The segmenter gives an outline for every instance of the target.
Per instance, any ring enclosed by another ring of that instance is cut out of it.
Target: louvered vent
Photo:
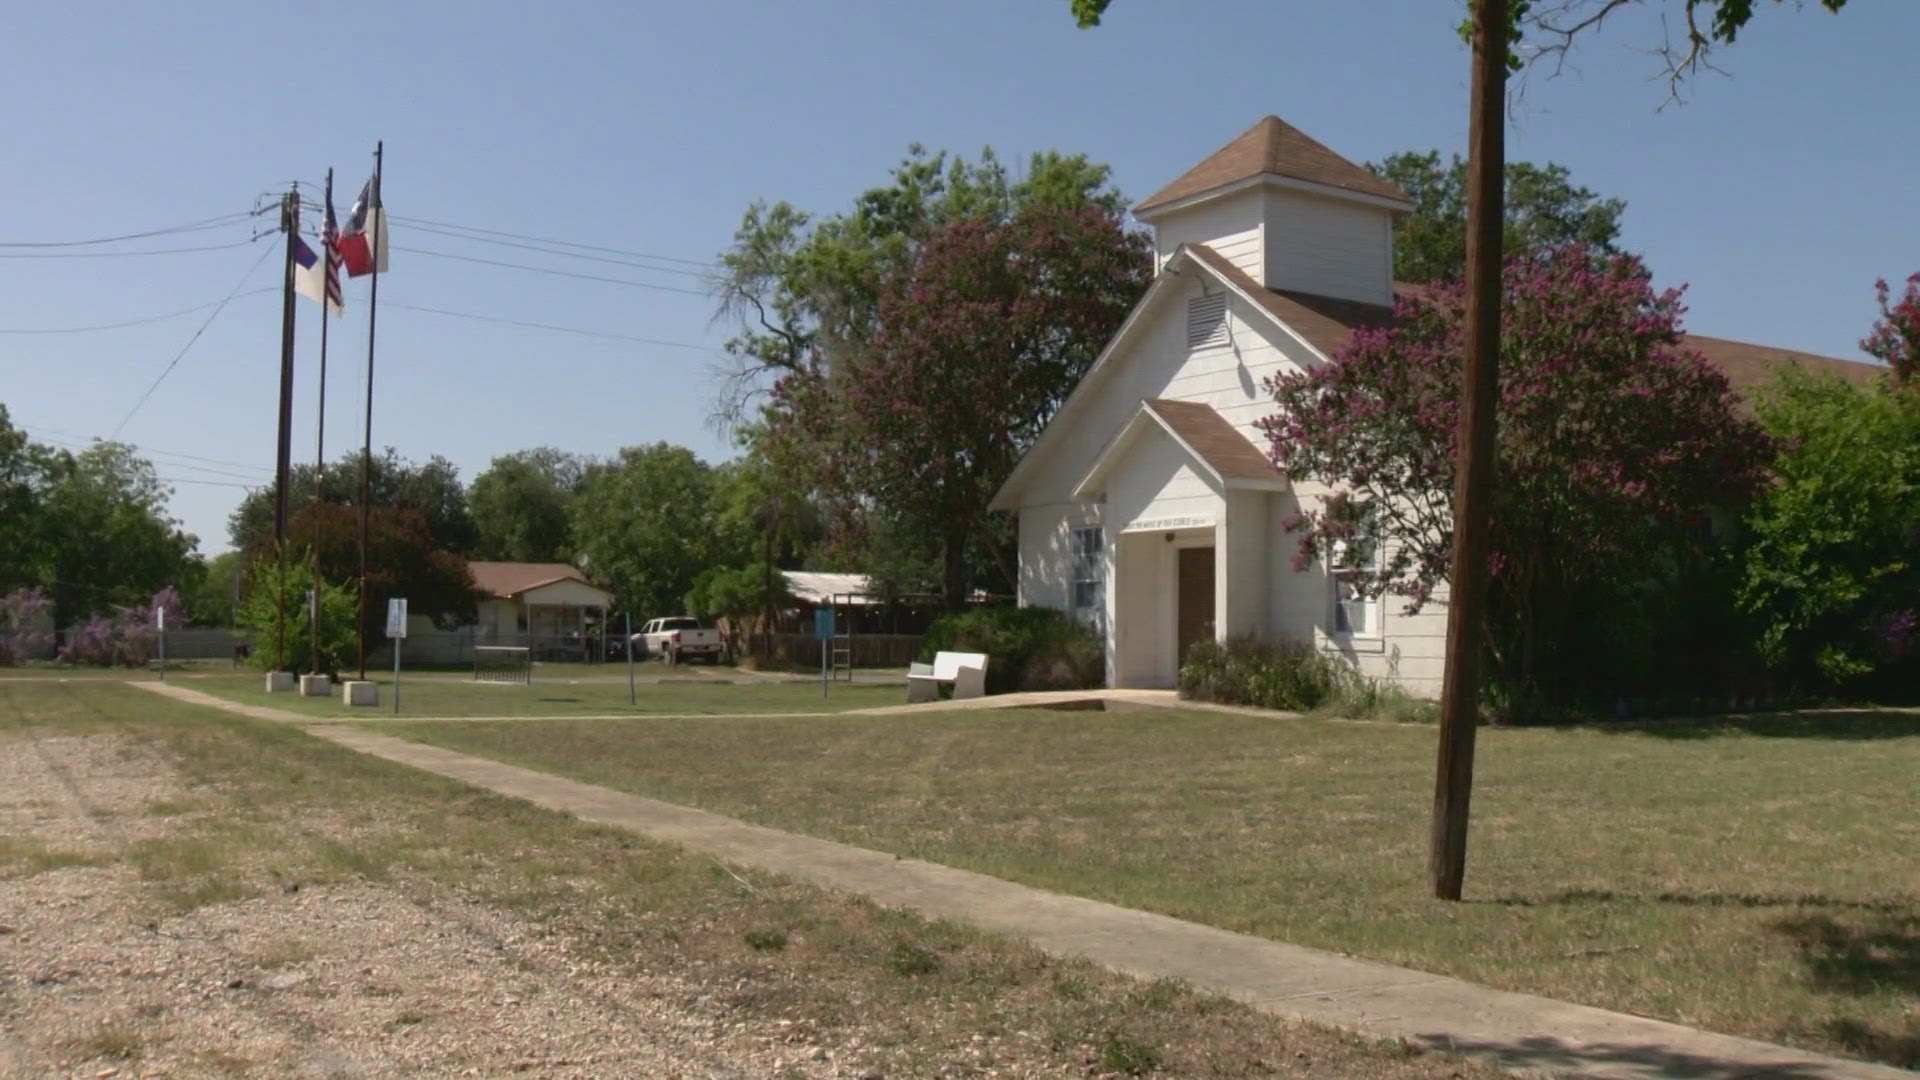
[[[1190,349],[1222,344],[1227,341],[1226,312],[1226,294],[1211,295],[1189,299],[1188,309],[1187,340]]]

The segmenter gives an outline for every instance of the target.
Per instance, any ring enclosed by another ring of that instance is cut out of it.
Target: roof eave
[[[1158,203],[1150,199],[1133,208],[1132,215],[1136,220],[1149,223],[1160,216],[1256,187],[1277,187],[1404,213],[1416,209],[1412,201],[1392,198],[1341,186],[1305,180],[1274,173],[1259,173],[1242,179]]]
[[[1144,314],[1172,284],[1182,268],[1196,262],[1182,246],[1165,264],[1120,327],[1066,398],[1034,443],[1020,459],[988,504],[988,510],[1015,510],[1019,507],[1015,499],[1036,457],[1057,438],[1058,420],[1071,410],[1086,390],[1107,367],[1111,357],[1137,333],[1144,324]]]

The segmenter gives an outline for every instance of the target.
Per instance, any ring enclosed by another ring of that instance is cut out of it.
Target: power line
[[[256,260],[230,293],[216,307],[113,430],[112,437],[116,439],[119,433],[145,403],[227,305],[235,298],[261,264],[274,252],[274,247],[270,245],[263,249],[260,258]]]
[[[187,460],[251,470],[262,473],[272,473],[270,468],[249,462],[240,462],[148,447],[141,444],[127,444],[150,456],[182,458]],[[100,437],[59,429],[22,424],[22,429],[47,441],[60,441],[56,436],[67,439],[98,440]],[[273,291],[270,286],[267,291]]]
[[[604,263],[659,272],[678,274],[703,280],[709,272],[651,265],[626,258],[619,258],[564,251],[538,245],[469,235],[415,224],[411,228],[415,230],[447,237],[532,251],[550,255]]]
[[[246,484],[227,481],[202,480],[186,478],[158,476],[157,479],[164,483],[175,484],[181,483],[208,486],[217,486],[252,490],[270,485],[271,481],[264,480],[257,484]]]
[[[10,241],[0,242],[0,248],[56,248],[90,246],[218,228],[244,219],[250,215],[245,212],[237,212],[193,222],[151,230],[108,237],[68,241]]]
[[[703,297],[710,296],[707,292],[651,283],[584,274],[574,272],[422,249],[417,249],[393,245],[393,250],[500,267],[515,269],[558,276]]]
[[[570,327],[413,305],[395,304],[391,306],[407,310],[528,328],[600,338],[717,353],[722,351],[710,346]]]
[[[217,306],[221,301],[213,301],[172,312],[140,317],[121,322],[77,327],[25,329],[0,329],[0,335],[46,335],[91,332],[118,329],[168,320]],[[279,291],[272,286],[268,286],[242,293],[232,299],[239,299]]]
[[[149,250],[93,252],[0,252],[0,259],[67,259],[136,257],[227,250],[246,246],[255,242],[260,237],[253,237],[246,240],[225,244]]]
[[[184,469],[258,483],[268,482],[261,477],[203,465],[198,465],[183,461],[157,460],[152,463],[175,469]],[[103,441],[82,442],[39,435],[41,441],[73,450],[86,450],[98,445],[106,445]],[[165,452],[149,450],[134,444],[126,444],[130,450],[151,458],[157,458]],[[248,469],[253,466],[241,466]]]
[[[713,263],[556,239],[416,218],[392,217],[393,222],[404,224],[434,226],[491,236],[556,245],[631,257],[670,262],[707,269],[717,268]]]

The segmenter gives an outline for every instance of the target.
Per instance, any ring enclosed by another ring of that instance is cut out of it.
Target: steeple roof
[[[1362,194],[1404,202],[1412,201],[1396,185],[1352,163],[1275,116],[1268,115],[1135,208],[1136,215],[1182,199],[1262,175],[1271,175],[1335,187]]]

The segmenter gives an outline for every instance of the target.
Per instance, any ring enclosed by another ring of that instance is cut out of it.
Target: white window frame
[[[1368,640],[1381,638],[1383,634],[1383,607],[1381,595],[1363,598],[1353,594],[1351,578],[1377,575],[1383,564],[1382,545],[1371,538],[1362,538],[1357,545],[1338,540],[1333,544],[1329,559],[1330,603],[1329,623],[1334,638]],[[1360,549],[1360,559],[1353,558],[1356,548]]]
[[[1069,532],[1069,569],[1068,600],[1070,608],[1076,617],[1097,628],[1104,623],[1106,584],[1106,542],[1103,527],[1095,525],[1071,528]]]

